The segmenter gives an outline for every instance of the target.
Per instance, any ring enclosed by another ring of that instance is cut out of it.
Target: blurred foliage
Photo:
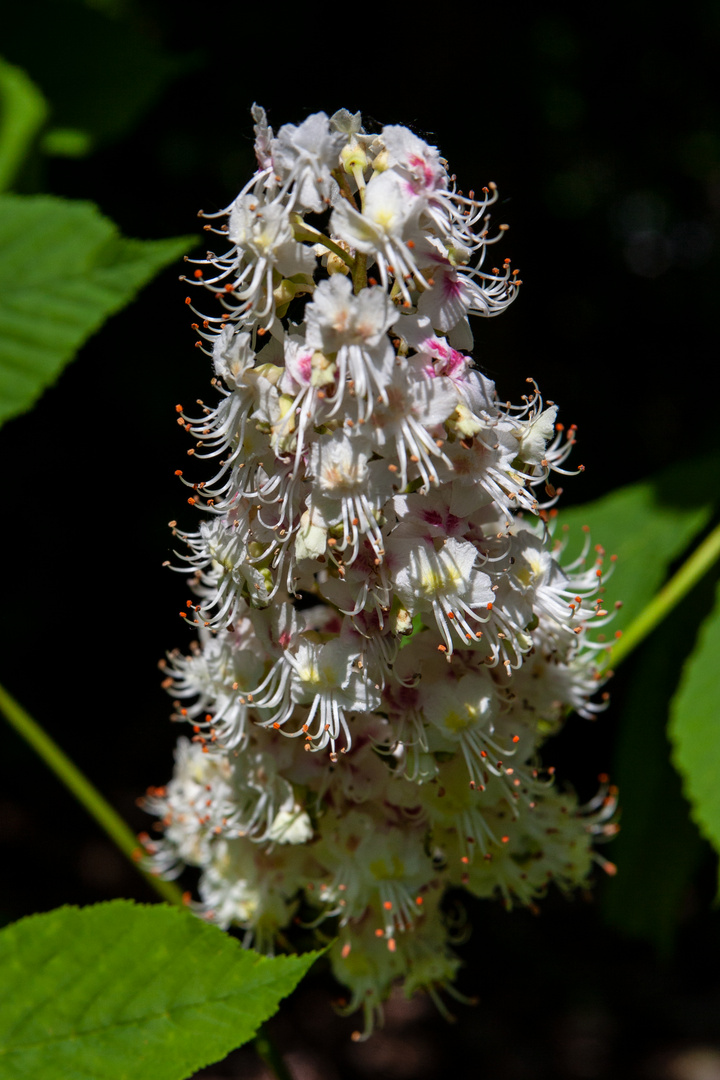
[[[35,137],[45,121],[47,114],[47,105],[41,93],[22,70],[7,63],[0,57],[0,193],[11,187]]]
[[[612,775],[621,792],[621,830],[612,847],[612,858],[618,869],[617,879],[604,892],[604,915],[612,926],[625,933],[651,941],[665,956],[671,951],[690,881],[706,850],[690,820],[678,777],[670,763],[666,731],[669,706],[677,685],[683,661],[691,653],[697,626],[707,612],[706,592],[695,590],[642,647],[631,678],[619,691],[620,713]],[[614,600],[623,602],[609,628],[611,636],[626,629],[653,598],[673,567],[707,526],[718,506],[718,495],[706,481],[720,470],[719,453],[676,465],[639,483],[614,491],[595,502],[561,512],[558,520],[570,539],[567,555],[573,558],[572,538],[577,538],[581,526],[588,526],[592,537],[602,537],[602,557],[616,556],[613,573],[606,587],[609,608]],[[720,727],[705,727],[704,751],[711,771],[717,772],[720,761]],[[717,671],[712,671],[706,691],[707,707],[717,711],[720,685]],[[720,830],[720,815],[706,795],[695,811],[701,816],[711,815]],[[691,799],[697,792],[688,784],[685,795]]]
[[[670,704],[677,685],[681,663],[691,651],[699,619],[706,613],[702,595],[689,597],[641,648],[628,678],[619,678],[610,687],[620,703],[612,770],[613,779],[620,790],[620,831],[608,852],[617,866],[617,875],[603,891],[602,912],[609,925],[627,935],[650,942],[665,959],[671,954],[685,913],[694,875],[709,853],[689,816],[689,809],[679,776],[670,763],[667,729]],[[720,742],[717,732],[707,746],[708,760],[718,761]]]
[[[718,779],[720,756],[720,701],[718,695],[718,659],[720,655],[720,590],[719,586],[712,612],[701,625],[694,650],[685,664],[679,688],[671,704],[669,735],[673,746],[673,761],[684,780],[684,789],[692,807],[692,815],[704,836],[711,842],[716,851],[720,851],[720,786]]]
[[[0,422],[27,409],[73,357],[82,343],[113,313],[125,305],[167,263],[176,262],[191,245],[191,237],[154,241],[131,240],[120,236],[112,223],[100,215],[92,204],[39,196],[0,196]]]
[[[139,7],[136,11],[119,4],[99,4],[96,9],[88,3],[55,1],[38,4],[12,4],[4,10],[2,47],[5,57],[25,70],[52,105],[51,126],[41,145],[45,153],[78,156],[126,136],[174,79],[197,65],[197,53],[169,53],[157,39]]]

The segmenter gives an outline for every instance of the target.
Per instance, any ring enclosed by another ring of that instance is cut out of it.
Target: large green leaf
[[[662,952],[669,952],[687,888],[704,850],[689,816],[676,774],[670,766],[666,730],[669,703],[678,681],[680,664],[691,648],[693,629],[704,613],[691,596],[674,613],[670,624],[661,625],[641,649],[622,698],[612,775],[620,789],[621,831],[609,854],[618,867],[618,876],[605,885],[602,909],[608,922],[623,933],[649,940]],[[594,542],[601,543],[608,555],[617,554],[614,573],[607,586],[607,597],[623,603],[608,631],[608,638],[631,623],[661,588],[673,564],[682,556],[711,519],[714,491],[706,479],[720,469],[720,457],[716,454],[683,462],[636,484],[627,486],[593,503],[560,512],[559,522],[569,525],[569,557],[577,552],[581,525],[588,525]],[[611,696],[616,696],[615,686],[610,683]]]
[[[52,382],[81,345],[109,315],[121,308],[163,267],[178,258],[193,244],[193,239],[182,237],[155,241],[140,241],[122,237],[113,223],[101,215],[93,204],[43,196],[31,197],[0,195],[0,422],[29,408],[45,387]]]
[[[608,555],[617,554],[614,573],[607,587],[607,596],[624,604],[611,625],[611,632],[624,629],[643,609],[661,587],[672,563],[680,557],[709,521],[716,495],[707,477],[717,475],[720,468],[720,455],[712,454],[676,465],[638,483],[623,487],[592,503],[560,511],[560,524],[569,526],[568,557],[577,553],[582,525],[589,525],[593,543],[600,543]]]
[[[673,762],[682,776],[684,792],[691,804],[693,817],[703,833],[720,853],[720,665],[720,585],[718,585],[714,609],[704,622],[700,630],[696,647],[684,667],[679,687],[671,703],[669,733],[673,747]]]
[[[141,906],[128,901],[114,901],[82,909],[66,907],[22,920],[0,931],[0,1079],[5,1080],[61,1080],[181,1080],[250,1039],[309,968],[319,954],[271,958],[243,949],[236,940],[182,910],[163,905]]]
[[[682,658],[691,650],[696,628],[704,613],[703,596],[694,594],[686,598],[669,619],[662,623],[638,652],[631,668],[620,675],[623,685],[612,691],[620,707],[612,776],[620,791],[621,827],[608,852],[618,869],[617,875],[603,884],[602,913],[609,924],[627,935],[649,941],[662,955],[670,956],[691,881],[706,852],[706,846],[690,818],[688,805],[682,795],[680,779],[670,763],[670,746],[666,732],[669,704],[677,684]]]

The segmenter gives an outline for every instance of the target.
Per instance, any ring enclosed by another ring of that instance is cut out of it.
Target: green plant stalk
[[[296,215],[291,215],[294,239],[299,242],[309,240],[322,245],[337,256],[352,270],[355,264],[353,257],[322,232],[307,224],[297,213]]]
[[[38,754],[48,767],[71,792],[158,895],[165,901],[180,907],[184,906],[181,890],[173,883],[147,872],[139,860],[142,853],[135,836],[122,819],[94,786],[41,727],[4,688],[0,685],[0,710],[14,729],[21,735]],[[255,1043],[258,1054],[278,1080],[293,1080],[280,1054],[262,1026],[256,1034]]]
[[[720,525],[718,525],[688,558],[676,573],[657,594],[622,634],[612,646],[606,669],[614,668],[626,658],[669,614],[720,557]]]
[[[70,791],[106,833],[113,842],[164,901],[182,906],[182,891],[172,882],[166,881],[146,871],[140,860],[142,853],[135,836],[123,820],[94,786],[41,727],[4,688],[0,685],[0,709],[8,721],[38,754],[48,767]]]
[[[355,257],[355,262],[352,276],[354,293],[357,295],[361,290],[367,286],[367,255],[359,251]]]

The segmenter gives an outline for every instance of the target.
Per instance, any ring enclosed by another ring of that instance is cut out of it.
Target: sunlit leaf
[[[82,909],[66,907],[22,920],[0,931],[0,1077],[4,1080],[26,1080],[30,1077],[69,1080],[181,1080],[250,1039],[312,965],[318,953],[271,959],[242,948],[238,941],[184,911],[164,905],[140,906],[128,901],[114,901]]]
[[[29,408],[45,387],[52,383],[83,342],[113,313],[129,302],[138,290],[165,266],[179,258],[194,242],[184,237],[153,241],[141,241],[122,237],[113,223],[102,216],[92,203],[67,201],[46,196],[28,197],[6,195],[0,197],[0,422]]]
[[[684,666],[680,684],[671,704],[669,733],[673,746],[673,761],[683,779],[683,788],[692,808],[692,815],[703,833],[713,845],[716,851],[720,851],[720,664],[720,585],[718,587],[714,609],[700,628],[696,647]]]

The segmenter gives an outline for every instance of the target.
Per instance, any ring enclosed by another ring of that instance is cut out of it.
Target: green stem
[[[355,263],[353,271],[353,288],[356,295],[367,286],[367,255],[358,251],[355,258]]]
[[[174,904],[182,905],[182,892],[174,883],[164,880],[146,871],[141,862],[142,851],[135,836],[122,819],[94,786],[32,717],[0,685],[0,709],[8,721],[38,754],[48,767],[71,792],[162,899]]]
[[[352,270],[354,267],[354,259],[350,254],[319,230],[315,229],[301,219],[297,222],[293,222],[293,233],[294,239],[300,242],[304,240],[310,240],[321,245],[336,255]]]
[[[630,625],[612,647],[611,655],[607,667],[614,668],[639,645],[688,593],[720,556],[720,525],[718,525],[690,556],[675,574]]]
[[[134,834],[94,786],[41,727],[4,688],[0,685],[0,710],[8,721],[38,754],[48,767],[71,792],[160,897],[167,902],[183,907],[182,891],[175,884],[147,872],[139,860],[142,854]],[[278,1080],[293,1080],[277,1049],[262,1026],[254,1038],[259,1055]]]

